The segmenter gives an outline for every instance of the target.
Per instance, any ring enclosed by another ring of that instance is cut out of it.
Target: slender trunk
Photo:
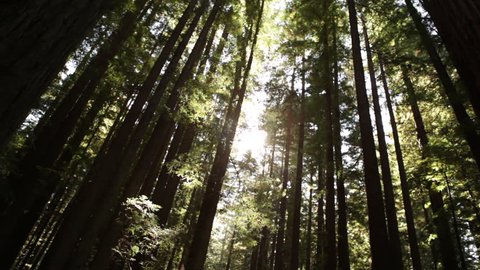
[[[338,240],[337,238],[338,246],[338,268],[341,270],[349,270],[350,268],[349,249],[347,223],[347,212],[346,195],[343,172],[343,164],[341,148],[342,143],[340,117],[340,106],[339,101],[340,89],[338,79],[339,81],[337,42],[337,29],[336,24],[334,21],[333,34],[334,78],[334,88],[332,100],[333,111],[332,115],[333,123],[334,151],[335,159],[335,170],[337,193],[338,215]]]
[[[94,208],[96,201],[102,197],[104,192],[110,185],[110,180],[117,179],[111,177],[115,170],[124,171],[126,166],[122,167],[120,163],[126,158],[132,158],[124,153],[125,149],[125,142],[129,139],[135,124],[149,95],[156,78],[172,49],[195,5],[196,1],[192,0],[180,19],[178,24],[163,49],[152,70],[144,83],[123,122],[112,139],[108,151],[98,159],[97,158],[91,168],[89,173],[86,178],[90,180],[86,182],[82,186],[77,194],[75,199],[67,211],[68,212],[64,222],[59,231],[58,235],[43,264],[47,269],[56,269],[55,267],[61,268],[69,256],[68,254],[74,246],[74,245],[86,223],[90,214],[90,209]],[[178,62],[177,58],[181,56],[195,27],[198,20],[194,20],[190,26],[180,45],[177,48],[167,69],[174,70]],[[159,100],[163,93],[157,90],[149,103],[150,112],[153,113],[155,105],[154,98]],[[143,116],[140,122],[144,126],[148,126]],[[196,17],[200,17],[203,12],[200,8],[197,12]],[[136,130],[132,136],[137,135],[142,132]],[[124,157],[123,160],[117,157]],[[128,168],[132,165],[127,164]]]
[[[165,225],[168,217],[171,211],[176,193],[181,179],[181,176],[175,173],[171,174],[165,177],[168,181],[163,189],[156,189],[152,197],[152,201],[158,203],[162,208],[158,211],[159,223],[161,225]],[[185,155],[189,152],[191,148],[196,135],[195,126],[194,124],[190,124],[186,131],[181,145],[178,154],[179,157],[181,157],[180,161],[185,161]]]
[[[262,226],[261,236],[259,246],[258,258],[257,263],[257,270],[266,270],[267,268],[268,262],[267,258],[268,250],[268,241],[270,234],[269,230],[265,225],[263,228]]]
[[[398,229],[398,224],[395,204],[394,191],[391,174],[390,163],[383,125],[382,113],[380,105],[376,78],[375,69],[373,61],[372,51],[370,45],[368,33],[365,21],[362,17],[365,43],[371,88],[377,134],[380,156],[381,174],[383,185],[388,229],[389,245],[391,253],[391,268],[399,270],[403,269],[403,265],[401,247],[400,237]]]
[[[125,198],[122,190],[128,180],[139,189],[145,177],[157,151],[163,156],[173,131],[174,121],[172,113],[175,112],[179,102],[180,92],[187,81],[192,76],[193,68],[197,65],[206,44],[208,34],[215,20],[220,9],[220,5],[215,5],[212,9],[192,50],[175,84],[165,105],[169,111],[161,113],[160,117],[151,136],[144,149],[130,178],[126,178],[128,170],[124,170],[125,174],[123,175],[120,169],[115,176],[117,183],[114,187],[110,189],[109,193],[101,203],[100,209],[95,209],[93,220],[89,224],[87,230],[82,234],[80,243],[77,249],[78,255],[70,263],[74,268],[84,263],[88,258],[88,254],[92,251],[95,244],[95,240],[99,235],[103,235],[102,231],[106,231],[110,220],[115,214],[110,209],[116,209]],[[135,151],[132,144],[128,146],[125,154],[126,158],[123,162],[121,168],[127,168],[130,163],[129,156],[133,162],[135,155]],[[136,138],[134,137],[134,143]]]
[[[439,241],[442,264],[445,269],[458,269],[458,264],[454,245],[450,236],[450,228],[447,215],[445,211],[442,193],[435,188],[431,180],[427,180],[427,187],[431,204],[431,208],[433,212],[433,222]],[[417,134],[422,150],[422,158],[424,159],[429,156],[428,145],[428,138],[422,116],[418,104],[413,85],[408,75],[408,70],[406,66],[402,64],[402,74],[408,95],[408,102],[409,102],[413,113]]]
[[[323,150],[321,147],[318,156],[319,154],[318,167],[318,174],[317,193],[318,197],[317,216],[317,229],[316,233],[317,235],[316,252],[315,263],[316,269],[323,269],[325,248],[325,228],[324,205],[325,181],[324,177]]]
[[[410,0],[406,0],[407,8],[413,20],[420,35],[420,37],[441,82],[448,100],[452,108],[460,128],[475,160],[478,169],[480,170],[480,137],[477,132],[474,123],[466,111],[451,79],[440,57],[426,28],[422,23],[420,16]],[[478,111],[480,113],[480,94],[474,100],[479,104]],[[480,87],[480,76],[475,76],[479,83],[478,87]],[[476,88],[477,94],[480,93],[478,88]]]
[[[276,128],[273,132],[272,137],[272,147],[270,160],[269,169],[269,177],[273,178],[274,172],[275,159],[276,143],[277,130]]]
[[[215,157],[207,183],[205,193],[199,215],[186,264],[186,269],[203,269],[207,253],[208,245],[218,202],[220,198],[220,194],[227,165],[241,110],[242,105],[245,95],[247,85],[247,81],[253,60],[253,55],[261,23],[263,12],[264,0],[262,0],[258,15],[254,34],[251,29],[244,46],[240,62],[237,62],[237,73],[235,77],[235,83],[226,117],[226,121],[222,129],[222,134],[217,149]],[[247,62],[246,49],[247,42],[252,38],[250,54]],[[243,77],[240,83],[242,66],[244,68]]]
[[[180,123],[177,127],[174,134],[173,138],[168,149],[168,152],[163,163],[159,172],[157,168],[153,168],[149,173],[146,179],[141,187],[140,194],[145,195],[150,198],[152,194],[152,191],[157,192],[157,191],[162,192],[164,191],[166,183],[168,182],[169,174],[169,167],[176,157],[178,152],[184,136],[185,136],[186,126],[184,123]],[[152,199],[152,203],[158,204],[158,200]],[[129,190],[128,185],[125,191]]]
[[[296,178],[294,187],[293,206],[293,223],[291,253],[290,269],[295,270],[299,268],[300,262],[299,254],[300,248],[301,205],[302,203],[302,188],[303,168],[303,164],[305,128],[305,72],[303,69],[302,74],[302,85],[300,110],[299,125],[298,138],[297,159]]]
[[[46,90],[48,86],[67,61],[68,57],[79,44],[98,20],[110,9],[122,5],[126,1],[114,1],[110,0],[92,1],[84,0],[68,1],[56,0],[54,1],[38,1],[19,4],[20,8],[16,11],[7,15],[16,14],[13,18],[3,23],[0,32],[0,38],[3,42],[0,52],[0,70],[5,71],[0,74],[0,84],[3,88],[0,100],[0,147],[3,148],[9,140],[11,136],[27,116],[30,110]],[[8,255],[1,257],[7,259]]]
[[[286,110],[285,137],[285,148],[283,162],[282,179],[282,183],[281,196],[279,206],[279,213],[278,228],[276,242],[275,266],[275,270],[285,270],[285,262],[284,258],[285,248],[285,232],[286,222],[287,200],[287,190],[289,179],[289,170],[290,152],[292,140],[292,134],[291,130],[293,122],[292,115],[292,109],[290,104],[288,102]]]
[[[310,176],[310,181],[309,185],[310,185],[308,201],[308,214],[307,221],[306,242],[306,246],[305,265],[305,270],[311,270],[311,266],[312,244],[312,220],[313,212],[312,214],[313,202],[313,171],[312,169]]]
[[[235,241],[236,231],[234,231],[232,235],[228,249],[227,263],[226,264],[225,270],[229,270],[231,269],[231,265],[233,252]]]
[[[258,258],[259,246],[258,244],[253,248],[250,261],[250,270],[257,270],[257,264]],[[257,241],[258,243],[258,240]]]
[[[325,260],[324,269],[336,269],[337,265],[336,234],[335,195],[334,162],[333,136],[332,103],[332,94],[333,90],[332,79],[332,74],[329,37],[328,20],[325,20],[322,32],[324,51],[323,68],[325,87],[325,113],[326,155],[326,184],[325,188],[326,194],[325,198],[326,236],[326,248],[325,252],[326,256]],[[323,0],[323,7],[325,14],[328,14],[329,4],[329,0]]]
[[[480,9],[479,5],[470,0],[458,1],[428,0],[422,2],[430,15],[451,57],[460,77],[466,88],[469,95],[472,106],[477,117],[480,121],[480,53],[477,51],[480,46]]]
[[[367,198],[367,203],[369,222],[369,227],[370,245],[372,260],[372,269],[377,270],[389,268],[389,251],[384,248],[388,246],[387,226],[385,220],[384,206],[377,160],[368,102],[365,84],[364,72],[361,54],[360,39],[359,39],[357,15],[355,7],[355,2],[352,0],[347,0],[348,7],[352,41],[352,50],[353,56],[355,81],[358,111],[360,122],[361,144],[363,151],[364,170]]]
[[[447,186],[446,186],[448,198],[449,200],[450,208],[453,220],[453,226],[458,249],[459,251],[461,268],[462,270],[466,270],[467,269],[467,265],[465,259],[462,241],[461,239],[461,235],[458,226],[458,221],[456,211],[455,202],[451,193],[452,189],[451,191],[450,181],[448,177],[445,172],[445,179]]]
[[[420,255],[414,220],[414,215],[411,202],[410,193],[410,189],[408,183],[407,178],[399,136],[391,99],[388,85],[383,65],[384,64],[380,61],[381,76],[385,93],[386,102],[389,113],[390,120],[394,142],[399,173],[402,192],[403,206],[404,206],[406,223],[407,223],[408,238],[410,250],[410,254],[412,261],[413,270],[421,270],[422,268]]]
[[[119,51],[123,43],[133,32],[138,13],[145,4],[146,0],[136,0],[135,9],[126,13],[123,18],[117,31],[92,61],[69,92],[66,98],[55,111],[46,125],[40,132],[35,140],[31,149],[19,165],[19,169],[22,173],[17,177],[10,177],[9,181],[12,181],[14,189],[14,196],[21,196],[26,199],[18,200],[3,217],[7,222],[2,223],[2,232],[10,236],[1,239],[9,239],[2,242],[1,250],[5,249],[5,256],[1,257],[6,259],[19,251],[27,235],[57,184],[58,175],[42,173],[40,168],[47,168],[51,169],[62,151],[64,145],[71,134],[88,100],[89,95],[85,95],[82,100],[83,104],[76,104],[68,115],[67,108],[73,105],[74,100],[69,97],[71,92],[80,91],[79,81],[85,83],[82,87],[87,87],[92,92],[107,68],[109,62]],[[90,111],[99,109],[107,99],[98,98]]]
[[[291,258],[293,250],[292,245],[294,213],[294,209],[295,199],[294,200],[295,192],[295,181],[293,178],[290,183],[290,188],[287,189],[286,194],[287,198],[286,217],[287,215],[286,222],[283,259],[285,264],[286,269],[290,269],[291,263]],[[288,94],[287,101],[289,105],[291,110],[293,111],[295,99],[296,99],[296,92],[295,88],[296,74],[297,72],[295,67],[292,72],[290,93]],[[296,59],[295,61],[294,67],[296,64]]]

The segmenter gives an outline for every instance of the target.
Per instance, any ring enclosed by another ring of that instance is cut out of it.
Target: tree
[[[387,79],[385,74],[384,65],[380,59],[380,65],[381,77],[385,93],[385,97],[390,119],[394,141],[397,162],[402,192],[403,204],[405,212],[405,217],[407,225],[409,245],[413,268],[416,269],[422,269],[419,249],[414,219],[414,215],[411,202],[409,184],[408,186],[407,178],[399,136],[391,99]]]
[[[365,20],[362,17],[363,25],[364,37],[367,55],[368,68],[370,75],[370,80],[372,96],[377,134],[380,155],[381,173],[385,199],[386,213],[388,229],[389,248],[393,259],[394,260],[393,267],[397,269],[403,269],[401,247],[395,203],[394,192],[390,168],[390,164],[383,125],[382,114],[380,106],[375,70],[372,55],[372,50],[369,41]]]
[[[29,111],[38,101],[40,97],[65,63],[72,52],[79,44],[100,17],[110,9],[121,6],[124,1],[97,1],[93,3],[83,0],[79,0],[74,3],[59,0],[39,3],[23,3],[14,5],[6,17],[2,20],[1,39],[6,42],[0,52],[2,61],[0,65],[4,71],[0,79],[5,88],[2,95],[1,112],[1,126],[0,145],[2,149],[8,143],[12,135],[27,116]],[[23,16],[14,16],[22,12]]]
[[[205,261],[212,225],[222,185],[222,179],[224,176],[229,155],[231,150],[231,146],[235,133],[247,85],[247,81],[253,58],[253,54],[261,22],[264,4],[263,0],[261,1],[255,28],[253,30],[253,21],[244,42],[244,46],[241,50],[241,60],[236,63],[235,82],[227,111],[225,123],[222,130],[222,134],[217,149],[214,162],[207,183],[206,190],[190,248],[189,255],[186,262],[186,269],[202,269]],[[251,37],[251,46],[250,53],[247,61],[247,45],[250,40]]]
[[[354,65],[358,112],[360,117],[361,143],[363,151],[364,172],[366,185],[368,208],[370,239],[372,258],[372,269],[384,269],[388,267],[388,252],[384,247],[388,245],[388,241],[383,200],[381,192],[380,179],[378,171],[378,163],[377,161],[369,111],[368,101],[366,91],[364,73],[360,49],[360,43],[358,31],[358,23],[356,10],[354,1],[347,1],[348,6],[352,41],[352,50]]]

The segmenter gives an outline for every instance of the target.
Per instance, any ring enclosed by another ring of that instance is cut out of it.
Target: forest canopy
[[[402,269],[480,269],[480,3],[475,0],[174,0],[43,0],[39,1],[8,1],[0,4],[0,269],[74,270],[79,269],[225,270]]]

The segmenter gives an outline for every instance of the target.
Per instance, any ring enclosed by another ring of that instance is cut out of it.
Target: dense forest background
[[[475,0],[376,0],[174,0],[39,0],[35,1],[3,1],[0,10],[0,269],[188,269],[247,269],[251,270],[322,269],[480,269],[480,3]]]

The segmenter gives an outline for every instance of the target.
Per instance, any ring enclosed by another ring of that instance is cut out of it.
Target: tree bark
[[[453,221],[453,226],[455,234],[455,238],[457,243],[457,246],[459,253],[461,269],[463,270],[467,270],[467,264],[465,260],[465,258],[461,236],[458,226],[458,221],[456,211],[455,202],[452,195],[452,191],[449,178],[448,177],[445,172],[445,179],[447,186],[446,186],[449,203],[450,208]]]
[[[240,114],[243,101],[244,100],[248,77],[253,61],[253,55],[261,23],[263,12],[264,0],[262,0],[258,15],[254,34],[250,29],[242,54],[240,62],[237,62],[237,73],[235,77],[235,83],[226,117],[226,121],[222,129],[222,134],[217,149],[213,165],[206,185],[206,189],[192,241],[189,251],[189,256],[186,262],[186,269],[203,269],[207,253],[207,250],[214,218],[227,165]],[[252,39],[248,61],[246,61],[246,46],[251,37]],[[240,83],[241,75],[241,68],[244,67],[243,79]]]
[[[323,155],[324,149],[320,148],[320,150],[318,154],[319,158],[318,163],[318,173],[317,194],[318,198],[317,213],[317,228],[316,233],[317,237],[315,263],[316,269],[323,269],[324,262],[325,244],[325,228],[324,205],[325,182],[324,175],[324,168]]]
[[[323,62],[324,64],[323,69],[325,88],[325,111],[326,115],[325,119],[326,149],[326,182],[325,189],[326,193],[325,198],[326,234],[326,244],[324,269],[327,270],[332,269],[336,269],[337,265],[336,232],[335,198],[334,159],[333,139],[332,98],[333,87],[332,82],[331,52],[329,38],[329,20],[325,20],[322,32],[324,52],[323,53],[324,57]],[[323,0],[323,8],[325,13],[325,17],[328,18],[328,13],[330,1],[328,0]]]
[[[291,254],[290,269],[295,270],[299,268],[300,262],[299,254],[300,248],[300,235],[302,194],[303,163],[305,130],[305,72],[303,69],[302,74],[302,87],[300,101],[300,109],[299,126],[298,137],[297,160],[296,177],[294,187],[293,206],[293,218]]]
[[[19,10],[10,14],[21,14],[3,22],[0,31],[0,39],[2,43],[0,50],[0,84],[3,88],[2,95],[0,99],[0,148],[4,147],[12,135],[16,131],[40,97],[46,90],[48,86],[67,61],[68,57],[79,44],[102,15],[112,8],[122,5],[125,1],[102,0],[98,1],[86,0],[66,1],[62,0],[48,1],[43,0],[19,4]]]
[[[440,57],[426,28],[422,23],[420,16],[410,0],[406,0],[407,8],[411,16],[420,35],[421,40],[430,58],[440,80],[448,100],[452,108],[460,128],[469,147],[478,169],[480,170],[480,137],[477,132],[474,123],[466,111],[451,79]],[[480,93],[480,76],[477,76],[468,82],[478,82],[477,88],[475,88],[478,94]],[[480,95],[478,95],[472,101],[477,103],[480,106]],[[480,108],[478,106],[479,111],[480,113]]]
[[[460,77],[466,88],[470,98],[471,103],[478,120],[480,120],[480,53],[478,49],[480,46],[480,6],[471,0],[454,1],[436,0],[423,1],[424,6],[430,15],[451,57]]]
[[[159,223],[161,225],[165,225],[172,208],[174,200],[181,178],[178,174],[174,173],[169,173],[166,176],[167,181],[165,186],[161,189],[157,186],[154,193],[152,197],[152,201],[159,204],[162,208],[158,211]],[[190,124],[186,131],[178,152],[177,157],[181,157],[189,152],[191,148],[196,135],[196,129],[194,124]],[[182,160],[185,160],[184,156]]]
[[[380,105],[376,78],[375,69],[373,61],[372,51],[370,45],[367,27],[364,19],[362,17],[365,43],[370,80],[375,119],[380,156],[381,174],[383,185],[386,211],[389,246],[391,254],[391,262],[390,264],[392,269],[402,270],[403,268],[401,245],[396,212],[394,193],[394,188],[392,182],[390,163],[383,125],[382,113]]]
[[[310,180],[309,184],[310,186],[309,190],[308,205],[307,230],[306,228],[306,246],[305,265],[305,270],[311,270],[311,266],[312,244],[312,220],[313,214],[312,210],[313,206],[313,167],[310,173]]]
[[[389,268],[389,250],[384,248],[388,246],[387,226],[385,220],[384,206],[377,161],[373,133],[369,111],[369,107],[365,84],[364,70],[362,62],[360,42],[358,30],[358,22],[354,0],[347,0],[352,41],[352,50],[354,66],[355,84],[358,110],[360,122],[361,144],[363,151],[364,170],[367,198],[367,204],[369,221],[370,241],[370,246],[372,258],[372,269],[377,270]]]
[[[22,199],[13,199],[14,203],[1,218],[9,222],[2,222],[2,239],[9,239],[2,242],[0,249],[6,255],[2,258],[11,260],[18,252],[32,227],[55,188],[57,176],[41,174],[41,168],[51,169],[61,153],[65,144],[72,133],[89,98],[102,76],[106,72],[109,62],[119,51],[122,45],[133,31],[138,15],[147,0],[136,0],[134,10],[127,12],[124,16],[117,31],[103,47],[66,96],[67,101],[70,93],[78,89],[78,82],[89,80],[84,86],[91,93],[86,93],[80,104],[75,104],[74,108],[68,113],[66,112],[67,106],[73,106],[68,102],[62,102],[49,119],[47,124],[38,135],[29,151],[19,165],[20,175],[11,175],[8,180],[12,188],[13,197]],[[100,108],[99,101],[107,101],[97,98],[94,109]]]
[[[421,270],[422,268],[418,243],[415,226],[413,209],[412,208],[410,194],[410,189],[408,183],[407,178],[399,136],[391,99],[390,96],[389,89],[382,61],[380,59],[380,64],[381,76],[385,93],[386,102],[389,113],[390,120],[394,141],[396,156],[401,184],[403,204],[405,212],[405,217],[407,225],[408,237],[410,250],[410,254],[412,261],[413,270]]]
[[[279,213],[278,228],[276,240],[275,266],[275,270],[284,270],[286,267],[284,258],[285,248],[285,234],[286,222],[287,200],[287,191],[289,178],[290,153],[292,141],[292,134],[291,130],[293,123],[292,108],[291,101],[286,101],[286,107],[285,140],[285,146],[283,162],[282,179],[282,183],[281,196],[279,204]]]
[[[439,240],[441,257],[442,264],[445,269],[458,269],[458,265],[455,248],[450,235],[450,228],[448,219],[445,211],[442,193],[435,188],[431,180],[427,180],[426,184],[431,204],[431,208],[433,213],[433,223]],[[408,75],[408,70],[406,66],[402,64],[402,75],[407,90],[408,98],[413,114],[418,138],[422,149],[422,158],[424,159],[428,157],[429,153],[428,149],[429,145],[428,138],[422,116],[419,108],[417,99],[414,91],[413,84]]]
[[[335,171],[337,192],[338,216],[338,234],[337,238],[338,248],[338,268],[341,270],[350,270],[349,248],[347,224],[347,212],[346,195],[343,172],[343,164],[341,148],[342,142],[340,116],[340,106],[339,99],[341,88],[340,90],[338,79],[339,79],[338,64],[337,37],[337,27],[334,21],[333,34],[334,78],[334,88],[332,100],[333,111],[332,115],[333,123],[334,151],[335,159]]]
[[[112,176],[113,173],[122,173],[131,166],[131,162],[122,167],[120,163],[136,155],[129,155],[126,151],[134,148],[132,140],[136,139],[135,143],[139,143],[138,138],[142,131],[138,126],[134,129],[135,124],[149,95],[157,76],[161,69],[192,12],[195,5],[196,1],[192,0],[180,19],[178,24],[163,49],[152,70],[140,90],[138,95],[123,122],[112,139],[108,151],[103,155],[96,159],[89,172],[86,179],[88,179],[78,192],[75,199],[67,210],[67,215],[63,224],[60,229],[55,241],[46,257],[46,261],[41,265],[49,269],[61,268],[66,261],[72,248],[79,237],[97,200],[102,199],[103,193],[109,188],[110,180],[120,181],[120,179]],[[202,8],[199,8],[196,13],[196,20],[194,19],[174,54],[167,69],[171,72],[175,69],[180,58],[196,26],[196,23],[203,12]],[[152,114],[162,95],[164,91],[156,91],[149,102],[150,114]],[[146,111],[140,121],[144,130],[148,125],[147,120]],[[130,143],[127,144],[131,148],[127,149],[126,143],[130,138]],[[168,77],[167,70],[163,76]],[[135,130],[133,135],[129,136]],[[121,160],[117,157],[123,157]]]
[[[208,34],[220,10],[221,6],[217,4],[213,7],[185,64],[172,89],[169,97],[165,105],[167,110],[161,113],[153,132],[145,146],[143,151],[131,176],[126,178],[127,174],[122,175],[122,169],[114,177],[118,183],[109,190],[110,197],[107,195],[100,205],[101,207],[94,210],[94,218],[89,224],[87,230],[82,234],[76,258],[69,264],[77,267],[82,264],[88,259],[87,254],[93,250],[96,238],[108,229],[109,220],[116,214],[108,209],[117,209],[121,202],[126,199],[123,188],[128,182],[132,183],[139,189],[145,178],[149,168],[153,165],[152,161],[157,153],[163,157],[173,132],[174,120],[172,115],[176,110],[179,103],[180,92],[185,84],[192,76],[193,70],[199,61],[207,40]],[[126,154],[126,158],[123,162],[121,168],[127,168],[131,163],[128,157],[132,157],[132,161],[136,155],[132,144],[127,147]],[[84,258],[81,257],[85,254]]]

